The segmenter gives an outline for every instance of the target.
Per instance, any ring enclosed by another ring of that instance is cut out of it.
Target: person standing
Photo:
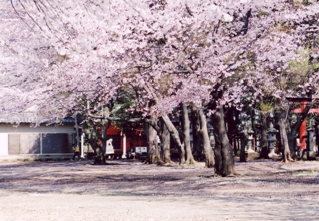
[[[77,146],[75,146],[74,149],[74,154],[72,160],[73,161],[74,161],[76,156],[78,157],[78,162],[80,159],[80,148]]]
[[[130,156],[128,156],[133,158],[134,160],[136,156],[136,152],[134,144],[131,142],[130,143]]]

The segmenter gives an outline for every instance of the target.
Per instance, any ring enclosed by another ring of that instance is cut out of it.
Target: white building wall
[[[55,155],[59,158],[58,154],[62,156],[72,154],[72,149],[70,149],[70,153],[68,152],[68,148],[73,141],[74,127],[73,125],[65,125],[61,126],[49,125],[42,125],[34,128],[27,124],[22,124],[17,127],[15,127],[9,124],[0,123],[0,159],[6,159],[5,157],[13,158],[17,158],[25,156],[34,156],[38,157],[42,155],[51,157]],[[66,145],[56,144],[56,142],[63,142],[60,140],[58,141],[53,138],[53,140],[46,140],[50,146],[47,153],[42,153],[43,148],[42,137],[44,135],[51,136],[55,134],[67,134],[68,138],[67,144],[67,148],[62,148]],[[15,150],[12,143],[12,142],[18,142]],[[40,148],[38,148],[37,144],[34,142],[39,142]],[[54,152],[56,147],[61,148]],[[13,136],[19,136],[15,140]],[[10,144],[10,135],[13,140],[11,138],[11,147]],[[51,153],[51,148],[53,148]]]
[[[3,156],[7,156],[8,154],[8,134],[6,133],[0,133],[0,157],[1,155]]]

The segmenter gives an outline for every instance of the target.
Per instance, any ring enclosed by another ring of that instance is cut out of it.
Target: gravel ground
[[[38,161],[0,161],[0,221],[59,220],[136,220],[146,221],[169,220],[193,221],[208,220],[319,220],[319,161],[302,161],[284,164],[274,160],[257,160],[245,163],[236,163],[236,172],[241,174],[235,177],[214,177],[211,169],[204,168],[204,163],[200,162],[194,166],[183,167],[146,165],[136,160],[120,160],[108,161],[107,165],[97,166],[86,160],[77,162],[63,161]]]

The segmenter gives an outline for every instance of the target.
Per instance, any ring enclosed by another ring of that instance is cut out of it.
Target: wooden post
[[[121,134],[124,136],[122,136],[123,146],[123,151],[122,158],[125,159],[126,157],[126,134],[125,133]]]
[[[307,134],[306,127],[306,118],[305,118],[302,123],[300,127],[299,133],[300,145],[299,149],[302,150],[306,149],[306,138]],[[301,114],[306,107],[307,103],[307,102],[301,102]]]
[[[81,136],[81,159],[84,159],[84,133],[82,133]]]

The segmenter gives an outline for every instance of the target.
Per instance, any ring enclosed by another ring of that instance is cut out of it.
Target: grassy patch
[[[293,172],[294,177],[295,176],[306,175],[317,175],[318,173],[318,171],[314,170],[303,170],[301,171]]]

